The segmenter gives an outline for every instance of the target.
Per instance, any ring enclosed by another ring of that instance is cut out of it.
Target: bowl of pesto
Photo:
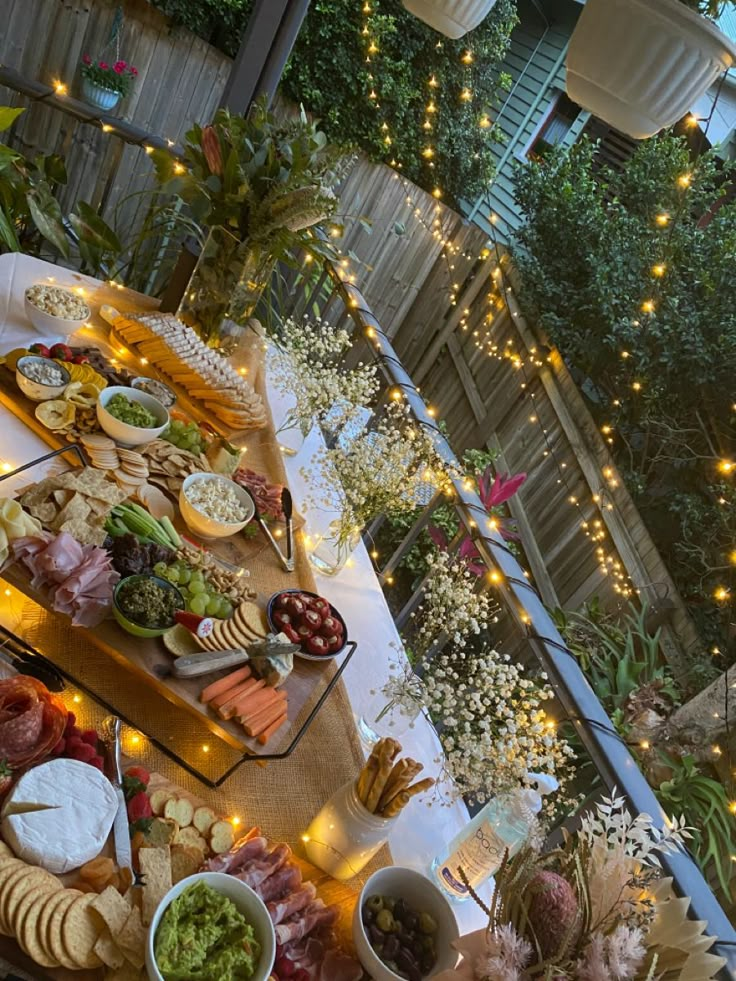
[[[107,435],[120,445],[127,447],[138,446],[158,438],[169,425],[169,413],[165,406],[150,394],[130,387],[120,386],[110,386],[101,392],[96,405],[97,417],[100,426]]]
[[[268,981],[274,964],[276,944],[273,925],[265,905],[253,890],[237,878],[222,873],[204,872],[183,879],[168,892],[159,905],[150,924],[146,953],[146,969],[150,981],[187,981],[192,978],[207,981]]]

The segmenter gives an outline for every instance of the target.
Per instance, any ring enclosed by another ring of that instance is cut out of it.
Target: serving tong
[[[254,520],[262,530],[284,570],[290,573],[294,571],[295,565],[293,554],[293,528],[292,523],[293,503],[290,491],[285,487],[282,491],[282,510],[284,514],[286,525],[286,544],[287,552],[285,556],[259,511],[254,495],[250,494],[254,509]]]

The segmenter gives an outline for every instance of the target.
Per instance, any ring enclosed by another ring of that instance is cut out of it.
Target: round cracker
[[[30,891],[35,891],[40,888],[41,883],[51,878],[50,874],[41,868],[25,865],[14,876],[10,876],[0,898],[0,924],[8,935],[13,935],[14,931],[13,927],[16,910],[21,899]]]
[[[244,609],[247,603],[244,603],[234,608],[233,618],[234,624],[240,634],[251,641],[263,639],[260,635],[256,634],[248,622]]]
[[[103,449],[116,450],[116,443],[110,438],[105,435],[95,433],[93,434],[85,434],[81,436],[81,442],[86,446],[93,446],[97,449]]]
[[[62,926],[65,915],[71,905],[83,896],[88,895],[74,889],[67,889],[62,893],[63,898],[53,909],[48,922],[46,937],[46,949],[51,956],[58,960],[62,966],[72,970],[77,969],[77,963],[69,957],[62,943]]]
[[[18,914],[14,933],[21,948],[37,963],[46,968],[53,968],[59,966],[59,962],[50,955],[44,944],[44,937],[39,928],[40,916],[44,909],[57,894],[64,891],[62,885],[57,882],[55,888],[41,895],[27,894],[18,906],[22,907]]]
[[[98,895],[94,893],[84,894],[68,907],[62,921],[61,928],[61,942],[68,956],[75,961],[78,967],[84,969],[91,969],[100,967],[104,964],[93,949],[102,930],[94,918],[94,914],[89,908],[91,903],[98,899]]]
[[[11,912],[8,918],[8,925],[13,935],[19,937],[22,920],[35,900],[41,899],[62,888],[61,883],[52,876],[47,880],[40,879],[20,896],[13,901]]]
[[[68,893],[73,890],[62,889],[51,895],[46,903],[42,908],[37,923],[37,931],[40,944],[47,958],[54,961],[54,966],[60,966],[60,961],[53,954],[49,946],[49,926],[51,918],[56,908],[60,905],[65,906],[70,901]]]

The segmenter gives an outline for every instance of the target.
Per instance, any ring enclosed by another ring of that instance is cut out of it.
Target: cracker
[[[138,968],[142,968],[145,960],[145,949],[147,937],[147,930],[143,925],[140,911],[135,907],[130,913],[125,925],[116,938],[126,957]]]
[[[101,894],[95,895],[90,908],[95,911],[113,935],[117,936],[122,929],[130,914],[130,906],[113,886],[108,886]]]
[[[89,894],[83,894],[67,908],[61,924],[61,943],[68,957],[74,961],[79,968],[90,969],[102,966],[102,962],[93,949],[102,930],[89,907],[97,896]]]
[[[37,878],[21,895],[16,890],[8,918],[8,925],[12,935],[19,936],[23,920],[33,902],[39,898],[46,897],[62,888],[61,883],[50,875],[48,879]]]
[[[68,894],[69,890],[62,889],[51,895],[40,911],[36,926],[39,942],[44,951],[45,956],[55,962],[54,966],[59,966],[60,962],[53,955],[49,947],[49,924],[54,911],[59,905],[66,905],[68,902]]]
[[[147,848],[139,850],[139,860],[141,873],[143,877],[143,914],[142,919],[144,924],[149,924],[158,905],[172,885],[171,872],[170,851],[169,846],[161,848]]]
[[[112,938],[109,930],[105,928],[98,938],[93,949],[98,958],[108,967],[115,969],[121,967],[125,962],[125,957],[118,946]]]
[[[171,848],[171,861],[172,883],[174,884],[196,873],[204,863],[204,852],[198,848],[185,844],[174,844]]]
[[[37,885],[40,880],[49,876],[44,870],[21,863],[20,867],[12,871],[5,880],[0,893],[0,931],[8,935],[12,935],[11,914],[21,897]]]
[[[85,895],[75,889],[67,889],[62,894],[63,898],[53,909],[47,926],[46,945],[48,953],[58,960],[63,967],[73,970],[78,968],[77,963],[69,957],[62,942],[62,924],[67,911],[73,903]]]
[[[65,892],[59,882],[56,888],[44,894],[38,895],[31,893],[25,897],[21,904],[26,906],[25,912],[18,915],[18,926],[15,932],[17,940],[21,948],[37,963],[43,967],[52,968],[60,966],[59,962],[50,954],[45,945],[45,934],[41,929],[42,915],[47,908],[57,901],[57,896]]]

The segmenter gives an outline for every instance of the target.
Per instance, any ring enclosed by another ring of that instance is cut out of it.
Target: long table
[[[371,692],[388,679],[401,642],[367,551],[361,543],[347,566],[336,578],[316,575],[317,587],[343,614],[359,649],[343,676],[347,698],[356,720],[372,700]],[[76,334],[71,343],[104,345],[108,329],[96,314],[102,302],[113,303],[121,312],[153,308],[156,301],[23,255],[0,256],[0,353],[42,339],[24,317],[23,291],[34,282],[54,280],[60,285],[82,288],[93,311],[91,326]],[[304,790],[310,779],[310,757],[299,750],[288,760],[263,768],[248,764],[218,790],[206,793],[192,778],[151,746],[140,745],[136,750],[157,770],[173,781],[208,799],[223,813],[249,815],[249,802],[268,794],[287,800],[293,792],[295,805],[282,816],[277,834],[297,843],[307,811],[297,805],[303,796],[308,802],[311,795]],[[389,844],[394,863],[426,871],[433,857],[468,821],[467,809],[462,802],[443,806],[412,800],[392,833]],[[296,507],[306,520],[306,533],[314,538],[324,532],[332,516],[327,509],[311,510],[307,502],[310,469],[321,444],[321,435],[313,430],[296,456],[285,458],[287,476]],[[47,449],[43,441],[4,408],[0,406],[0,468],[7,470],[43,454]],[[440,750],[436,734],[427,720],[422,717],[401,738],[406,753],[423,762],[428,775],[438,775]],[[21,636],[27,633],[30,614],[27,598],[12,590],[10,596],[0,595],[0,622]],[[484,925],[484,915],[472,902],[455,906],[461,931],[472,930]],[[290,398],[268,384],[268,397],[277,426],[287,413]],[[359,752],[356,731],[347,723],[344,738]],[[336,769],[334,790],[346,777]],[[336,691],[330,698],[346,697],[343,691]],[[320,795],[328,790],[322,780]]]

